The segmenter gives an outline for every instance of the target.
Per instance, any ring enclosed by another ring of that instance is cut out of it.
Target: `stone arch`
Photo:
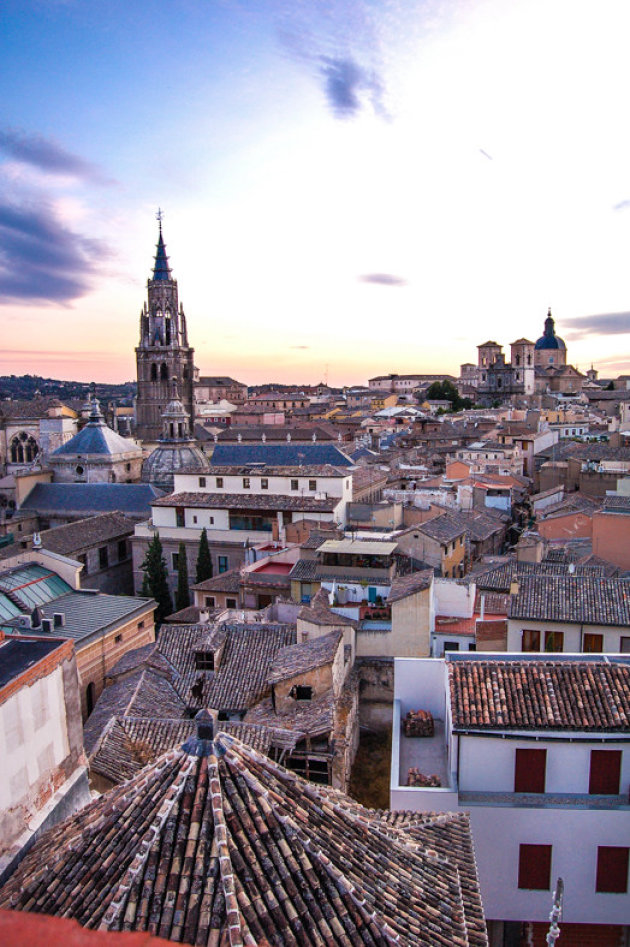
[[[157,381],[158,377],[158,372],[157,365],[154,363],[151,364],[150,375],[150,380],[153,381]]]
[[[166,363],[162,363],[160,367],[160,381],[168,381],[168,368]]]
[[[23,431],[13,437],[11,443],[10,448],[11,462],[16,463],[30,463],[34,461],[39,453],[39,446],[33,436]]]

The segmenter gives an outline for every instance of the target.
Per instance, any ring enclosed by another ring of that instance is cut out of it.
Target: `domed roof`
[[[94,455],[118,456],[132,453],[141,454],[141,450],[133,440],[123,437],[106,425],[98,401],[95,397],[90,403],[90,413],[88,423],[74,436],[51,454],[51,458],[80,455],[84,457]]]
[[[566,346],[563,340],[555,334],[554,321],[551,315],[551,311],[549,308],[547,317],[545,321],[544,330],[544,334],[535,342],[535,350],[551,349],[560,350],[566,350]]]
[[[172,398],[162,414],[163,426],[163,434],[158,446],[142,464],[141,481],[149,484],[172,493],[174,487],[174,474],[187,470],[205,470],[207,466],[207,459],[189,435],[189,416],[179,398],[175,377],[172,384]]]

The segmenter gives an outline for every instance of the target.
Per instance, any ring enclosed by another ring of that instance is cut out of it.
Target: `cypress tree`
[[[210,578],[212,578],[213,573],[211,556],[209,546],[207,532],[204,526],[200,537],[198,554],[196,566],[196,582],[198,583]]]
[[[171,595],[168,583],[168,575],[161,542],[157,532],[148,546],[146,555],[141,567],[144,571],[144,576],[142,588],[143,595],[146,594],[155,599],[157,604],[155,619],[157,625],[161,624],[166,616],[172,613],[173,609]]]
[[[180,541],[178,552],[178,582],[176,594],[175,605],[177,611],[186,608],[190,605],[190,598],[188,582],[188,573],[186,551],[185,544]]]

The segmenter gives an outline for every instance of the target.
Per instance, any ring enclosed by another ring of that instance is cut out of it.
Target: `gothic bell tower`
[[[157,217],[160,225],[153,272],[147,283],[147,300],[140,315],[140,339],[136,352],[137,368],[136,437],[144,442],[157,442],[162,433],[162,415],[171,398],[172,380],[176,379],[185,411],[193,418],[193,360],[194,350],[188,344],[186,321],[183,308],[179,303],[177,281],[173,279],[162,234],[162,214],[159,210]]]

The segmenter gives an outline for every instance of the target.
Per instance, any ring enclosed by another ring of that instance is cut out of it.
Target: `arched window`
[[[154,363],[151,364],[150,380],[153,381],[157,381],[158,375],[157,365]]]
[[[39,447],[34,437],[22,431],[12,439],[10,447],[11,463],[30,463],[35,460],[39,452]]]
[[[188,379],[189,375],[188,370],[188,365],[184,363],[183,370],[183,377],[184,379]]]
[[[162,363],[161,367],[160,368],[160,380],[163,381],[168,381],[168,369],[166,363]]]

